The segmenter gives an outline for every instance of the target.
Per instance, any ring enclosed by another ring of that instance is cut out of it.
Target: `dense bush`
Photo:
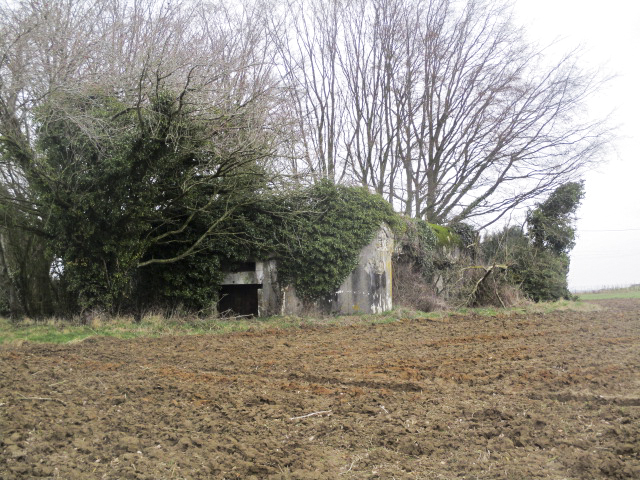
[[[528,212],[526,224],[528,228],[526,232],[520,227],[509,227],[500,232],[487,236],[482,245],[483,254],[489,262],[506,264],[508,268],[506,275],[509,282],[520,287],[525,294],[534,301],[553,301],[563,298],[570,298],[567,282],[569,267],[569,252],[574,245],[575,236],[574,217],[583,195],[583,184],[579,182],[572,182],[563,185],[550,194],[547,199]]]
[[[396,252],[394,256],[394,279],[396,266],[403,265],[408,266],[422,277],[423,281],[430,281],[434,272],[434,258],[438,241],[438,236],[433,226],[420,219],[402,217],[402,226],[396,239]]]
[[[565,254],[556,254],[547,250],[543,250],[535,249],[524,252],[515,269],[515,276],[519,282],[524,293],[534,301],[555,301],[563,298],[570,299],[571,295],[568,289],[567,278],[569,267],[569,257]]]
[[[333,293],[356,266],[360,250],[369,243],[383,222],[395,229],[400,225],[390,204],[378,196],[370,193],[366,189],[336,185],[326,181],[322,181],[295,198],[295,209],[301,213],[289,216],[287,221],[276,222],[275,234],[280,239],[278,257],[280,261],[278,269],[280,278],[284,283],[294,285],[298,294],[303,298],[312,299]]]
[[[477,306],[484,305],[507,306],[520,300],[521,293],[533,301],[551,301],[570,297],[567,282],[569,263],[568,254],[575,242],[574,216],[583,196],[582,182],[572,182],[559,187],[527,214],[525,227],[510,226],[488,235],[481,242],[471,226],[463,224],[453,224],[445,227],[412,220],[405,229],[406,233],[400,237],[399,252],[396,256],[394,278],[394,301],[419,309],[435,309],[445,301],[455,306]],[[434,301],[436,294],[439,302]]]

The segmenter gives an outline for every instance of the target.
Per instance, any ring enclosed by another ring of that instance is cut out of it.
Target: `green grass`
[[[124,339],[143,337],[156,337],[166,335],[185,335],[211,333],[228,333],[236,331],[264,328],[267,323],[256,320],[239,319],[235,321],[187,319],[178,320],[159,317],[144,317],[143,322],[135,323],[132,318],[95,319],[85,325],[59,320],[48,320],[44,322],[29,321],[11,322],[4,319],[0,320],[0,343],[14,343],[26,340],[31,342],[44,343],[66,343],[83,340],[88,337],[97,336],[113,337]]]
[[[86,326],[75,320],[50,319],[43,321],[36,321],[28,319],[15,322],[0,317],[0,344],[19,344],[26,341],[37,343],[68,343],[79,342],[90,337],[111,337],[123,339],[130,339],[144,337],[150,338],[171,335],[227,334],[236,332],[259,331],[328,326],[367,325],[382,325],[401,321],[417,319],[445,319],[453,315],[458,316],[476,315],[488,317],[500,317],[533,313],[546,313],[559,310],[593,310],[599,307],[583,302],[560,301],[552,303],[528,304],[519,307],[506,309],[494,308],[465,308],[452,311],[443,311],[427,313],[404,308],[398,308],[386,313],[377,315],[363,314],[343,316],[312,317],[278,316],[263,318],[234,318],[226,319],[218,318],[176,317],[166,318],[160,315],[149,315],[144,317],[140,323],[135,323],[132,317],[122,317],[108,318],[100,314],[88,320]]]
[[[592,292],[587,292],[578,294],[579,300],[595,300],[618,299],[625,299],[629,298],[636,299],[640,299],[640,285],[635,285],[630,287],[624,288],[604,289]]]
[[[106,318],[101,316],[91,319],[84,325],[75,320],[48,319],[43,321],[36,321],[28,319],[15,322],[0,317],[0,344],[12,343],[17,344],[27,341],[37,343],[63,343],[78,342],[93,336],[127,339],[143,337],[158,337],[168,335],[184,335],[225,334],[239,332],[273,330],[328,325],[369,324],[380,324],[398,321],[395,311],[382,315],[360,315],[345,317],[306,318],[290,316],[278,316],[263,318],[214,318],[202,319],[194,317],[166,318],[159,315],[146,316],[140,323],[135,323],[131,317]]]

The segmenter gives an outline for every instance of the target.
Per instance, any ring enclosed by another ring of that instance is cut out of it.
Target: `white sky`
[[[571,256],[569,289],[580,290],[609,286],[621,286],[640,283],[640,2],[633,0],[514,0],[518,23],[526,25],[529,40],[545,45],[560,38],[563,51],[567,51],[578,45],[584,46],[583,60],[588,68],[602,66],[603,70],[616,76],[589,106],[589,115],[605,115],[613,111],[613,124],[618,126],[615,150],[607,154],[607,162],[586,176],[586,196],[578,213],[578,240]]]

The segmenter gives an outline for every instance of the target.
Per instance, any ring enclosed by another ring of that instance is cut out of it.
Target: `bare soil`
[[[0,347],[0,479],[47,478],[74,479],[313,479],[548,478],[555,479],[640,478],[640,300],[601,300],[602,311],[495,317],[451,316],[436,320],[407,320],[391,324],[307,328],[215,336],[167,337],[156,339],[120,340],[96,338],[65,346],[28,344]]]

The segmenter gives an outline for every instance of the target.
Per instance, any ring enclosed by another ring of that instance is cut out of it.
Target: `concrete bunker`
[[[392,309],[392,275],[393,233],[387,225],[383,224],[378,230],[369,244],[360,251],[357,266],[342,283],[339,289],[332,294],[312,302],[304,301],[297,297],[294,286],[278,284],[277,260],[272,259],[250,262],[237,266],[226,274],[221,285],[218,309],[220,313],[231,312],[237,315],[265,316],[283,314],[299,315],[312,313],[326,314],[380,313]]]

